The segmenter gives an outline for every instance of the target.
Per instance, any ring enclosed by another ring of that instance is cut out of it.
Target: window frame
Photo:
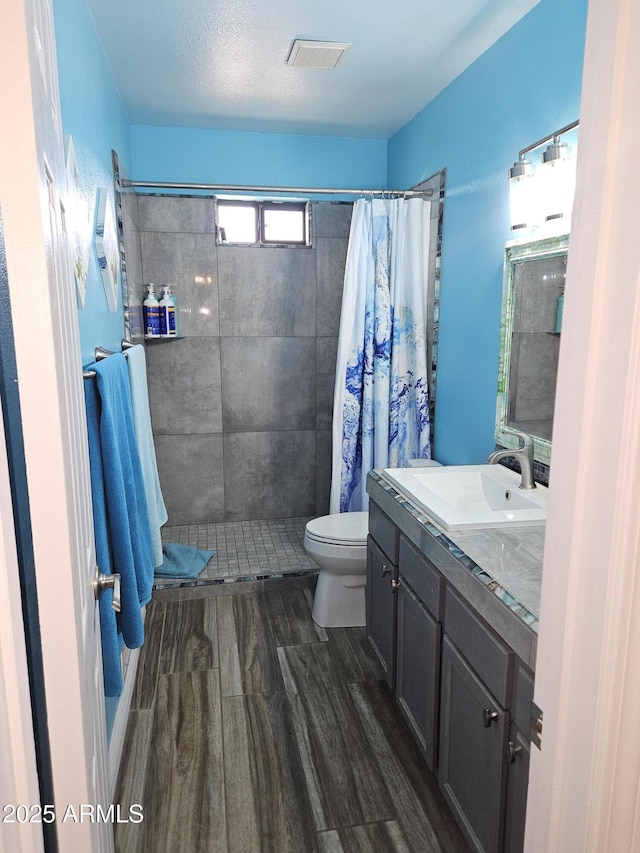
[[[216,223],[215,232],[216,246],[226,246],[264,248],[311,248],[311,203],[307,201],[281,201],[273,199],[252,200],[240,199],[236,200],[228,198],[222,199],[216,197],[215,219]],[[255,212],[257,242],[245,242],[221,241],[218,211],[220,206],[248,207],[253,208]],[[285,241],[267,239],[265,234],[264,215],[265,210],[280,210],[301,211],[303,218],[303,239],[298,241],[294,240]]]

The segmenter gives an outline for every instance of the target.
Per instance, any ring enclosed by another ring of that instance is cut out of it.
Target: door
[[[4,0],[0,45],[0,106],[3,128],[0,138],[0,200],[4,222],[6,255],[26,463],[46,697],[57,834],[62,853],[99,853],[114,850],[110,822],[90,819],[90,810],[108,809],[106,744],[98,614],[92,587],[95,565],[81,362],[74,285],[66,253],[64,203],[65,177],[51,0]],[[81,820],[80,806],[86,807]]]
[[[436,771],[438,706],[440,681],[441,627],[410,589],[401,574],[398,592],[396,674],[395,690],[401,712],[417,740],[421,751],[430,769]]]
[[[445,634],[443,643],[439,757],[438,777],[445,797],[459,821],[472,848],[477,853],[500,853],[503,844],[506,771],[506,752],[509,715],[495,701],[484,684],[461,656]]]
[[[383,669],[387,683],[393,690],[395,675],[396,597],[392,584],[397,581],[397,568],[376,545],[373,539],[369,535],[367,547],[367,561],[365,594],[366,598],[366,634]]]

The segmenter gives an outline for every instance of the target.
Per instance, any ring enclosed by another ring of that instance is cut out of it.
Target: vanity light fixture
[[[529,230],[559,220],[567,230],[572,211],[575,182],[575,157],[571,157],[571,149],[560,137],[578,126],[579,122],[575,121],[525,148],[519,152],[519,159],[509,171],[510,203],[510,216],[511,230]],[[543,153],[541,164],[536,167],[529,154],[546,143],[549,143]]]

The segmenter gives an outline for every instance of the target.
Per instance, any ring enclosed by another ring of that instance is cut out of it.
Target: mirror
[[[534,441],[534,456],[536,461],[549,465],[557,369],[569,236],[565,235],[532,242],[507,243],[505,253],[495,439],[503,447],[518,447],[518,440],[512,431],[519,430],[531,434]]]

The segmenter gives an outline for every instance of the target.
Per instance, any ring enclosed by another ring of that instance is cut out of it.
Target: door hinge
[[[541,749],[541,744],[543,725],[543,710],[532,701],[531,703],[530,724],[530,728],[529,735],[531,742]]]

